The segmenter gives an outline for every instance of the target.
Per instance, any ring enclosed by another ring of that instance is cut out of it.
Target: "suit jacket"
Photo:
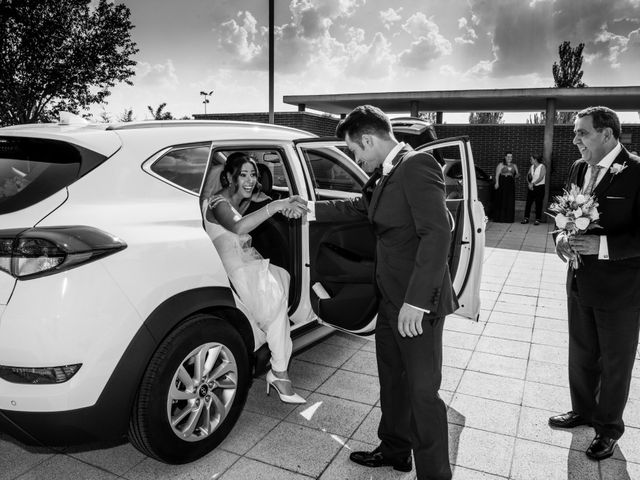
[[[615,175],[609,169],[592,193],[599,203],[598,210],[600,215],[599,224],[604,228],[590,230],[585,234],[606,235],[608,244],[609,260],[599,260],[597,255],[582,255],[583,262],[576,271],[569,267],[567,282],[567,291],[573,288],[584,305],[614,310],[640,306],[640,157],[632,156],[623,148],[612,164],[626,165],[625,169]],[[574,183],[582,188],[588,165],[581,159],[574,162],[570,170],[567,187]]]
[[[444,176],[441,168],[432,155],[413,151],[408,145],[400,151],[394,160],[391,172],[375,184],[380,174],[372,176],[363,188],[363,196],[353,199],[316,202],[316,220],[321,222],[358,220],[366,217],[373,225],[377,239],[375,272],[377,286],[382,295],[399,308],[405,303],[430,311],[431,317],[448,315],[458,308],[458,302],[452,287],[447,261],[453,223],[446,206]]]

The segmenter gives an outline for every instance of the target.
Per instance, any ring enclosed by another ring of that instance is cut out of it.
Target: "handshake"
[[[285,199],[277,200],[269,204],[269,210],[280,213],[290,219],[297,219],[307,214],[309,210],[307,206],[308,202],[297,195]]]

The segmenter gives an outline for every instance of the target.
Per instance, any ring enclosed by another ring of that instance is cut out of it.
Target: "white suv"
[[[65,444],[127,437],[143,453],[169,463],[183,463],[199,458],[217,446],[233,427],[243,407],[252,377],[263,372],[269,359],[264,336],[233,291],[220,260],[203,227],[199,195],[208,175],[216,175],[229,152],[243,150],[258,161],[263,187],[272,199],[295,194],[311,200],[355,196],[368,176],[341,151],[340,143],[291,128],[240,122],[197,122],[179,121],[112,125],[44,124],[0,128],[0,429],[27,443]],[[376,303],[373,286],[374,238],[369,224],[318,224],[276,216],[252,233],[254,246],[267,258],[291,272],[289,308],[295,350],[310,344],[336,328],[361,335],[370,334],[375,326]],[[457,223],[450,255],[450,267],[461,305],[459,314],[475,319],[479,311],[478,293],[484,244],[484,215],[476,194],[473,164],[468,138],[438,140],[424,148],[462,161],[464,176],[460,197],[447,201]],[[310,286],[320,281],[332,298],[320,300]]]

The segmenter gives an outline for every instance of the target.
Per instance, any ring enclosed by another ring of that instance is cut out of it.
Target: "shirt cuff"
[[[315,202],[309,201],[307,201],[307,207],[308,211],[306,215],[307,222],[308,221],[314,221],[316,220],[315,209]]]
[[[607,238],[604,234],[600,236],[600,241],[598,257],[599,260],[609,260],[609,254]]]
[[[425,313],[429,314],[432,312],[429,310],[414,306],[410,304],[407,303],[405,304],[415,309]]]

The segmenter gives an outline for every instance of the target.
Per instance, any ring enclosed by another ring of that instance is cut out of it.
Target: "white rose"
[[[568,220],[566,216],[562,214],[557,214],[555,217],[555,222],[558,228],[563,229],[566,227]]]
[[[586,199],[585,195],[581,194],[578,194],[576,197],[576,202],[579,204],[583,204],[586,200]]]
[[[575,220],[575,224],[578,229],[580,230],[584,230],[588,227],[590,222],[589,218],[585,217],[580,217]]]
[[[582,215],[582,210],[581,208],[577,208],[572,212],[574,217],[576,218],[576,219],[581,217]]]

